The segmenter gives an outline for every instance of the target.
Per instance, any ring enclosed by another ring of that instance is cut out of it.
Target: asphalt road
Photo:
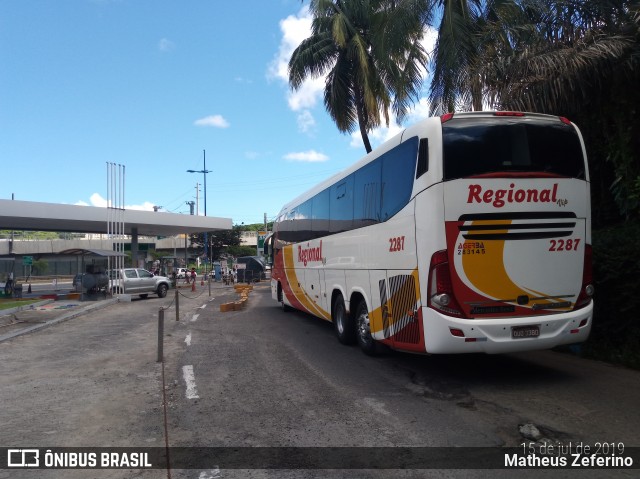
[[[335,454],[339,447],[359,447],[366,454],[397,452],[397,446],[448,447],[517,446],[524,441],[519,425],[534,424],[551,443],[592,445],[605,442],[640,447],[640,373],[559,353],[545,352],[496,356],[416,356],[391,352],[376,359],[363,355],[357,347],[345,347],[335,339],[331,324],[296,312],[283,313],[271,299],[268,284],[255,287],[245,310],[220,313],[219,304],[236,299],[234,290],[216,285],[210,298],[205,289],[181,294],[179,322],[170,297],[124,302],[0,344],[0,402],[0,446],[9,447],[173,447],[264,447],[267,454],[307,451],[316,454]],[[197,459],[188,469],[179,469],[180,461],[169,470],[96,470],[32,471],[0,470],[0,479],[29,477],[58,478],[127,478],[170,477],[207,479],[227,477],[373,477],[637,477],[638,470],[473,470],[463,448],[458,470],[337,470],[288,470],[250,469],[262,464],[250,448],[238,452],[246,455],[246,469],[221,469],[215,456]],[[166,307],[163,364],[156,362],[159,308]],[[339,458],[328,457],[328,464],[341,464]]]

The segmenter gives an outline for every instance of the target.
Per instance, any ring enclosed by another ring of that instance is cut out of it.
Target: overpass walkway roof
[[[91,233],[103,234],[108,233],[108,220],[114,221],[116,214],[121,214],[118,219],[124,223],[124,234],[129,235],[136,233],[141,236],[169,236],[184,233],[188,234],[232,229],[232,220],[228,218],[196,216],[162,212],[154,212],[128,209],[118,210],[111,208],[10,200],[0,200],[0,230],[22,230]]]

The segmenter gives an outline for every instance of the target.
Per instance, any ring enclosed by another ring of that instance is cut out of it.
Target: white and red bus
[[[593,318],[591,249],[590,187],[584,143],[578,128],[563,117],[517,112],[476,112],[451,114],[423,120],[399,134],[344,171],[322,183],[283,207],[275,222],[271,245],[274,259],[271,284],[273,298],[286,309],[294,308],[333,322],[338,339],[344,343],[358,342],[365,352],[373,355],[382,344],[398,350],[420,353],[501,353],[540,349],[587,340]]]

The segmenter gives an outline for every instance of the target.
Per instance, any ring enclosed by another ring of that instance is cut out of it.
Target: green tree
[[[210,254],[212,260],[216,260],[220,258],[221,254],[224,253],[226,248],[230,246],[240,246],[241,227],[237,225],[234,225],[232,230],[222,230],[208,233],[207,236],[208,243],[207,252],[207,257]],[[204,233],[198,233],[190,236],[191,244],[198,250],[198,254],[201,255],[205,253],[204,242]]]
[[[420,43],[429,10],[427,0],[310,0],[309,8],[313,16],[311,36],[306,39],[295,49],[289,62],[289,82],[292,89],[299,89],[306,78],[326,75],[324,98],[325,108],[341,132],[350,133],[359,128],[366,151],[370,152],[372,148],[367,133],[382,124],[382,116],[387,127],[389,123],[389,112],[393,111],[401,122],[411,103],[417,98],[422,80],[422,69],[426,62],[427,55]]]
[[[49,266],[48,262],[46,259],[40,258],[42,259],[35,260],[33,261],[32,266],[32,270],[35,274],[36,275],[42,275],[47,273]]]
[[[619,214],[630,219],[640,213],[640,164],[637,153],[640,149],[640,93],[637,87],[640,82],[640,0],[470,0],[456,1],[438,0],[433,7],[441,13],[437,41],[433,56],[433,78],[430,88],[431,111],[435,114],[459,110],[504,109],[541,112],[566,116],[580,125],[585,139],[593,179],[592,188],[595,224],[611,223]]]
[[[437,27],[438,35],[433,54],[433,76],[430,87],[430,98],[431,110],[433,114],[442,114],[459,110],[480,110],[482,106],[481,91],[481,86],[472,72],[472,66],[475,61],[479,47],[477,34],[480,26],[482,2],[478,0],[437,0],[434,5],[436,11],[440,11],[440,22]]]
[[[537,11],[539,2],[534,2],[527,0],[437,0],[429,7],[434,9],[433,18],[440,18],[439,24],[433,26],[439,31],[433,54],[433,76],[430,87],[430,102],[432,114],[440,115],[447,112],[483,110],[489,103],[487,89],[487,72],[482,68],[486,67],[487,57],[498,58],[509,58],[517,52],[527,50],[531,35],[530,14]]]
[[[256,256],[257,252],[255,247],[249,246],[229,246],[226,252],[230,255],[236,257],[252,256]]]
[[[640,0],[584,0],[560,1],[542,0],[534,3],[522,2],[516,8],[498,10],[498,16],[485,24],[478,36],[483,47],[478,54],[475,76],[484,80],[485,102],[497,108],[534,111],[567,116],[580,125],[586,142],[593,182],[594,222],[605,225],[613,220],[616,212],[629,219],[640,214],[640,162],[637,155],[640,150],[640,91]],[[501,48],[493,48],[490,39],[500,35],[504,38]]]

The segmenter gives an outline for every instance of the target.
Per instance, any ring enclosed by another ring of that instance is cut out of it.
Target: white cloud
[[[423,32],[423,36],[421,42],[423,47],[428,54],[431,55],[435,49],[435,45],[437,41],[438,34],[438,30],[430,26],[425,26]]]
[[[107,207],[107,200],[103,198],[100,194],[96,193],[94,193],[90,198],[90,203],[92,206],[103,207]]]
[[[292,54],[302,41],[310,36],[312,19],[307,7],[303,7],[296,15],[291,15],[280,22],[280,28],[283,35],[280,44],[278,52],[269,66],[267,77],[271,79],[277,79],[288,85],[288,64]],[[314,107],[322,97],[325,84],[325,77],[306,79],[296,91],[289,90],[287,94],[287,101],[291,110],[298,111]]]
[[[422,97],[413,107],[408,113],[406,119],[407,124],[412,124],[416,122],[424,119],[429,116],[430,103],[427,97]]]
[[[98,193],[92,194],[88,203],[82,200],[77,201],[74,205],[84,206],[107,207],[107,200]],[[140,205],[125,205],[125,209],[134,210],[153,211],[154,203],[146,201]]]
[[[206,117],[199,119],[194,122],[194,125],[199,126],[207,126],[221,128],[226,128],[230,126],[227,120],[220,115],[211,115]]]
[[[298,128],[301,132],[308,133],[312,131],[316,124],[315,120],[312,114],[309,110],[303,110],[297,117]]]
[[[315,107],[316,105],[323,96],[325,84],[325,77],[319,77],[317,78],[309,78],[303,82],[297,90],[289,90],[287,97],[288,104],[291,110],[298,111],[302,109]]]
[[[269,78],[278,78],[288,83],[288,63],[293,52],[303,40],[310,36],[312,18],[306,6],[299,11],[297,15],[291,15],[280,21],[280,28],[283,34],[278,53],[272,61],[269,67],[268,74]]]
[[[321,153],[312,150],[305,152],[298,152],[290,153],[284,156],[284,160],[285,159],[289,161],[308,162],[323,162],[328,161],[329,157]]]
[[[134,210],[153,211],[154,209],[155,204],[150,202],[145,202],[140,205],[129,205],[125,206],[125,209]]]
[[[158,43],[158,49],[162,52],[169,52],[174,50],[175,49],[175,45],[173,42],[166,38],[162,38]]]

